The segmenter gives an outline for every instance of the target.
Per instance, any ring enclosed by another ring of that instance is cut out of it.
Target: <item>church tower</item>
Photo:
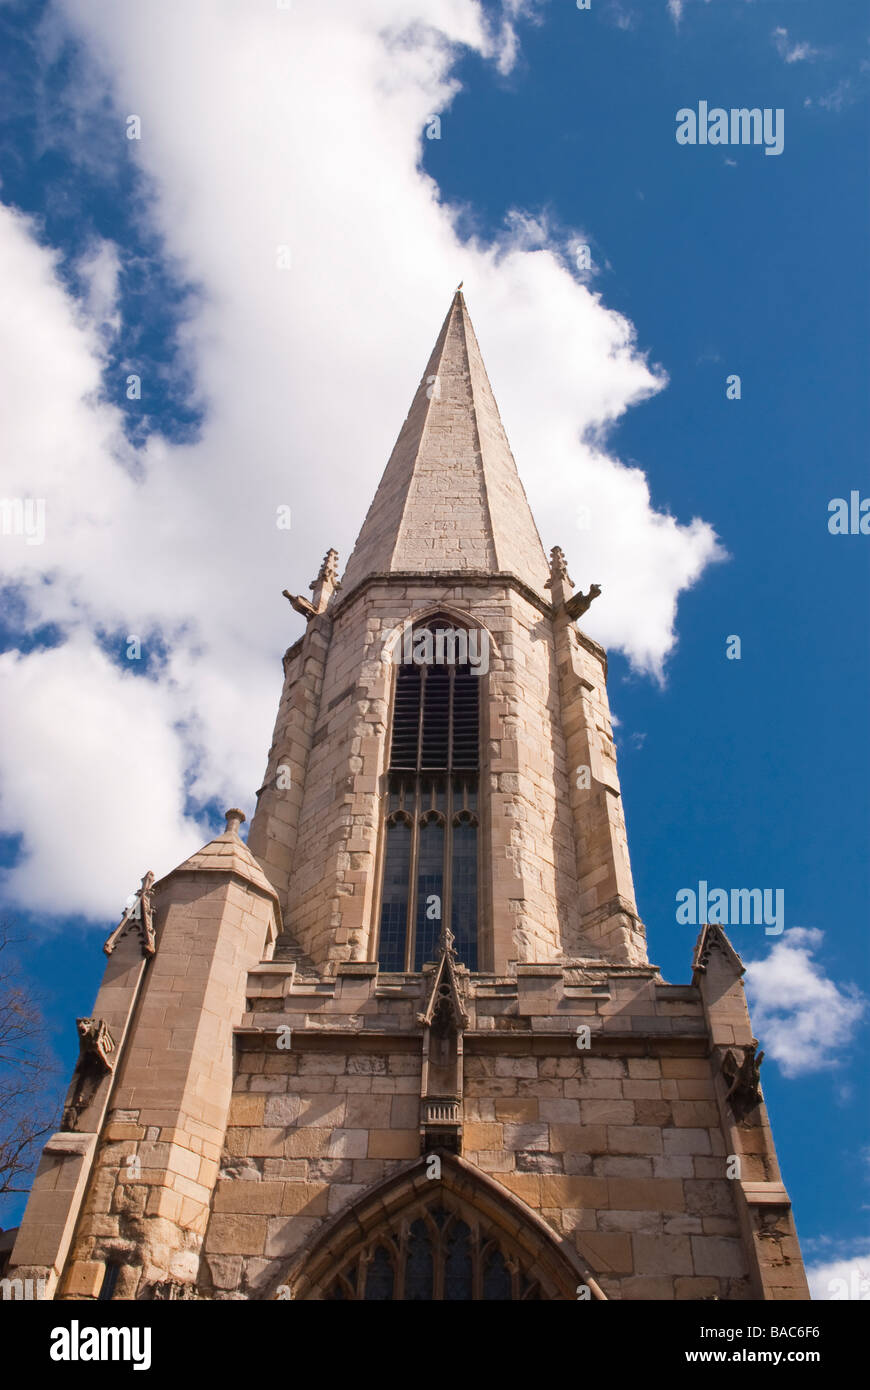
[[[457,291],[343,575],[330,549],[307,597],[286,593],[307,629],[285,654],[281,704],[246,846],[239,836],[242,811],[227,812],[227,831],[157,883],[150,874],[107,945],[108,967],[91,1019],[79,1020],[81,1052],[60,1131],[48,1142],[13,1254],[13,1276],[44,1278],[53,1297],[351,1300],[808,1299],[791,1210],[772,1142],[738,958],[719,925],[702,927],[688,985],[667,984],[649,959],[633,888],[608,702],[606,653],[576,625],[599,590],[577,591],[560,548],[545,553],[508,444],[461,291]]]

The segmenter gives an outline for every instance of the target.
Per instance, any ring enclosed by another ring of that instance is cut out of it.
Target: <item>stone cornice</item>
[[[544,615],[553,618],[554,607],[531,587],[512,572],[477,570],[466,569],[457,571],[389,571],[372,574],[363,579],[336,602],[330,610],[330,616],[334,619],[353,600],[372,586],[381,585],[404,587],[410,585],[418,587],[446,588],[506,586],[512,588],[526,599]]]
[[[379,573],[368,576],[345,594],[331,608],[327,616],[334,620],[351,602],[371,587],[380,585],[425,587],[431,585],[433,589],[474,587],[483,588],[501,585],[517,592],[542,614],[552,620],[559,610],[511,571],[495,571],[463,570],[459,571],[396,571]],[[603,663],[606,674],[607,655],[603,646],[574,626],[573,630],[580,644]],[[304,639],[300,638],[287,652],[288,657]]]
[[[369,575],[330,606],[329,610],[318,616],[332,622],[353,602],[373,586],[404,587],[411,585],[418,587],[432,585],[433,589],[469,587],[482,588],[501,585],[512,589],[524,598],[543,615],[553,620],[559,608],[545,600],[532,588],[513,573],[471,570],[422,572],[414,571],[392,571]],[[579,644],[601,662],[606,680],[608,663],[606,650],[592,638],[572,624],[572,629]],[[308,630],[286,649],[283,658],[285,670],[288,662],[303,649],[308,635]]]

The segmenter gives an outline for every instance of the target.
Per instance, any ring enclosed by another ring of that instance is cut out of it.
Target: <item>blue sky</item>
[[[0,3],[3,123],[0,145],[0,248],[12,298],[1,351],[8,388],[3,494],[48,497],[46,545],[0,536],[4,591],[0,696],[6,729],[0,813],[5,913],[33,930],[54,1044],[66,1072],[74,1059],[74,1017],[89,1010],[102,968],[101,943],[146,867],[162,874],[219,826],[223,805],[252,806],[269,741],[284,647],[299,634],[279,591],[303,591],[330,544],[346,558],[456,283],[460,278],[545,545],[562,544],[577,584],[603,583],[587,629],[610,648],[610,684],[636,889],[653,959],[671,981],[688,980],[696,929],[675,922],[675,893],[698,884],[783,890],[786,933],[777,939],[754,925],[728,928],[746,963],[777,1147],[809,1265],[870,1264],[866,1066],[868,843],[868,536],[828,533],[829,499],[869,494],[867,165],[870,16],[847,0],[617,3],[510,5],[368,3],[336,6],[332,31],[305,0],[279,15],[270,7],[103,3]],[[676,112],[699,105],[783,109],[784,148],[676,144]],[[292,245],[293,271],[276,280],[274,247]],[[294,508],[289,540],[270,519],[281,502]],[[141,114],[142,140],[125,139],[124,118]],[[125,658],[129,633],[143,636],[142,661]],[[143,379],[141,402],[124,395],[132,371]],[[592,499],[592,530],[577,525],[577,508]],[[575,247],[587,243],[593,269],[578,270]],[[741,399],[725,399],[730,373],[741,376]],[[726,638],[737,635],[741,659],[726,659]],[[441,138],[424,135],[437,112]]]

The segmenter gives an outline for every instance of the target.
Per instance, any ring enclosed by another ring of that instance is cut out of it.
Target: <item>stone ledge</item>
[[[50,1154],[68,1156],[72,1155],[89,1156],[95,1145],[98,1137],[97,1133],[59,1131],[52,1135],[44,1146],[44,1152]]]
[[[304,1051],[334,1052],[345,1048],[351,1043],[355,1044],[353,1051],[403,1051],[420,1049],[421,1029],[412,1033],[340,1028],[314,1029],[293,1025],[291,1029],[292,1035],[292,1047],[280,1050],[286,1055]],[[233,1029],[234,1036],[242,1042],[254,1043],[258,1041],[263,1044],[262,1050],[273,1050],[272,1046],[268,1046],[278,1035],[279,1029],[291,1025],[275,1023],[258,1027],[241,1024]]]
[[[748,1204],[753,1205],[761,1205],[792,1206],[785,1187],[781,1182],[741,1181],[740,1187]]]
[[[411,586],[441,587],[451,590],[469,587],[510,588],[517,592],[545,616],[552,617],[555,608],[512,572],[465,569],[442,571],[395,571],[372,574],[363,579],[346,592],[328,611],[332,622],[358,597],[374,586],[391,588]],[[584,638],[589,648],[604,656],[604,650],[590,638]],[[288,649],[288,656],[299,642]],[[443,601],[449,602],[449,594]]]

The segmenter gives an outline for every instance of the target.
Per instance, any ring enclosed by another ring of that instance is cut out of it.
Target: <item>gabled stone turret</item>
[[[39,1267],[66,1298],[97,1297],[111,1265],[117,1266],[117,1294],[124,1298],[177,1296],[193,1288],[220,1161],[233,1085],[233,1030],[243,1018],[249,970],[271,955],[281,924],[275,892],[237,832],[245,816],[236,809],[227,812],[227,829],[149,889],[148,914],[154,913],[156,949],[150,954],[133,922],[110,938],[112,950],[91,1021],[111,1043],[111,1068],[94,1066],[95,1086],[84,1089],[85,1106],[67,1107],[68,1130],[50,1141],[12,1258],[15,1264]]]

